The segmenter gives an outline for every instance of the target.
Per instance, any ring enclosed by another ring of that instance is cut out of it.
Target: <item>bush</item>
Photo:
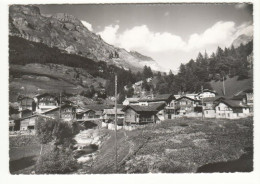
[[[36,173],[39,174],[63,174],[70,173],[76,170],[78,167],[79,166],[77,162],[74,158],[71,151],[69,149],[69,151],[65,149],[54,148],[54,149],[49,152],[48,152],[41,156],[39,160],[37,162],[35,168]]]

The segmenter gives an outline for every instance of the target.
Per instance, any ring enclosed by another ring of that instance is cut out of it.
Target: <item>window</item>
[[[220,111],[220,107],[218,107],[219,112]]]

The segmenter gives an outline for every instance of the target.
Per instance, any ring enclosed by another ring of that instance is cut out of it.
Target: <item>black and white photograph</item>
[[[254,2],[196,2],[90,3],[70,3],[53,4],[47,3],[35,4],[34,3],[7,3],[8,31],[7,59],[8,73],[7,79],[8,107],[8,118],[1,123],[7,125],[3,131],[8,132],[8,170],[10,175],[43,175],[150,174],[212,174],[241,173],[249,174],[255,171],[254,162],[255,152],[254,139],[256,104],[254,100],[255,92],[255,37]]]

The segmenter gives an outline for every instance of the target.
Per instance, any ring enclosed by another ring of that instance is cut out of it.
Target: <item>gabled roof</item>
[[[20,110],[20,112],[32,112],[32,110],[28,109],[24,109]]]
[[[91,109],[95,111],[103,111],[104,109],[108,109],[113,107],[113,105],[109,105],[97,104],[90,104],[92,105],[88,105],[84,106],[84,108],[89,109]]]
[[[76,113],[78,114],[83,114],[91,111],[96,112],[94,110],[90,109],[85,109],[79,112]]]
[[[243,100],[243,98],[246,98],[246,94],[242,94],[234,96],[230,99],[235,100]]]
[[[30,118],[39,116],[42,117],[51,119],[55,119],[52,117],[46,116],[42,114],[33,114],[33,115],[21,118],[19,120],[29,119]]]
[[[115,108],[111,109],[104,109],[104,110],[103,114],[115,114],[116,110],[115,112]],[[121,114],[120,115],[124,114],[124,113],[121,109],[117,109],[117,114]]]
[[[128,109],[130,108],[134,110],[136,112],[157,112],[164,108],[167,105],[164,103],[157,103],[155,104],[151,104],[147,106],[133,105],[129,105],[123,108],[123,109],[121,110],[125,112]]]
[[[196,100],[186,96],[183,96],[175,100],[178,101],[182,99],[185,98],[192,101],[199,102],[199,100]]]
[[[55,98],[56,98],[56,96],[48,93],[44,93],[42,94],[38,94],[34,96],[37,98],[38,98],[46,96],[51,96]]]
[[[224,100],[226,98],[222,96],[214,96],[216,97],[211,97],[203,98],[203,102],[213,102],[221,100]]]
[[[240,103],[242,102],[235,100],[223,100],[219,101],[216,105],[216,106],[220,104],[220,103],[224,103],[226,105],[231,108],[245,108],[249,107]]]
[[[48,114],[46,113],[52,112],[58,110],[59,110],[60,107],[55,107],[55,108],[48,110],[42,113],[43,114]],[[67,107],[72,107],[76,108],[77,107],[69,104],[63,104],[62,106],[61,104],[61,109],[63,109]]]
[[[199,92],[198,95],[199,95],[204,92],[210,92],[216,94],[217,94],[215,91],[207,89],[204,89],[203,92]]]
[[[125,101],[128,100],[130,102],[139,102],[137,101],[141,98],[126,98]]]
[[[151,102],[164,101],[168,101],[176,98],[171,94],[159,94],[161,95],[157,95],[153,98],[144,98],[139,100],[139,102]]]
[[[17,99],[17,101],[21,101],[25,99],[28,99],[33,100],[33,98],[25,96],[26,97],[24,97]]]

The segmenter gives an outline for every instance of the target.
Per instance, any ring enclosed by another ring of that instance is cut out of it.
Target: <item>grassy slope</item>
[[[208,163],[212,163],[237,159],[244,153],[246,147],[253,147],[253,121],[252,117],[247,119],[233,120],[213,120],[179,119],[164,122],[161,124],[148,126],[142,129],[135,130],[130,132],[126,132],[126,136],[123,135],[123,131],[120,131],[118,138],[119,172],[122,173],[139,173],[158,172],[177,173],[196,172],[199,167]],[[114,173],[114,165],[113,165],[115,157],[113,155],[115,147],[114,146],[113,136],[111,136],[111,140],[109,139],[103,144],[105,145],[96,158],[96,163],[101,163],[98,161],[103,160],[101,164],[96,164],[92,170],[88,173]]]
[[[40,145],[35,136],[36,135],[23,135],[21,136],[10,136],[9,139],[9,163],[10,173],[13,174],[30,174],[33,169],[34,171],[34,164],[35,164],[40,153]],[[43,148],[43,153],[48,151],[49,148],[50,150],[50,145],[45,145]]]
[[[78,94],[83,90],[92,85],[98,90],[99,83],[105,84],[105,80],[101,78],[94,78],[83,70],[84,69],[80,69],[80,77],[84,82],[84,86],[80,85],[78,80],[73,77],[76,73],[73,68],[61,65],[54,65],[58,67],[49,67],[49,65],[33,64],[28,64],[24,66],[16,65],[10,65],[10,76],[13,76],[10,78],[9,85],[10,101],[14,102],[17,98],[18,94],[25,94],[30,96],[36,94],[45,92],[58,93],[64,91],[68,93]]]
[[[253,78],[252,71],[250,71],[250,75],[248,79],[238,80],[237,81],[238,76],[236,76],[232,78],[227,77],[227,78],[225,81],[225,88],[226,96],[233,96],[234,94],[247,89],[249,88],[253,88]],[[212,87],[219,95],[223,95],[223,82],[221,81],[216,81],[218,82],[212,81],[210,83]]]

